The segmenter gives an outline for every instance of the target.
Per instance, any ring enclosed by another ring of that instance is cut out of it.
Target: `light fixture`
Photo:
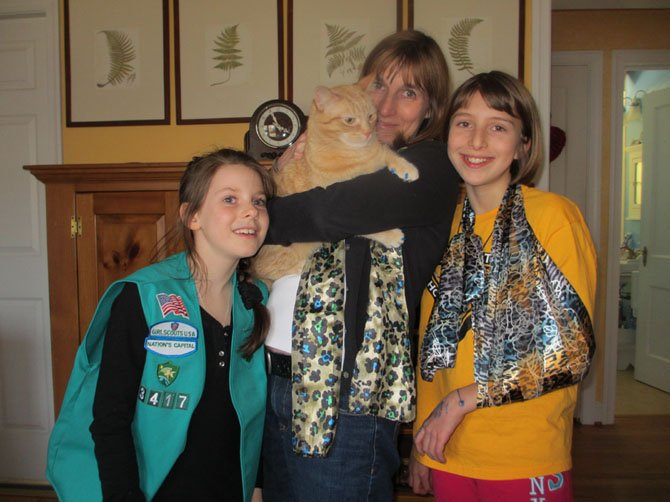
[[[642,90],[637,90],[633,97],[624,97],[624,110],[625,110],[623,118],[624,123],[628,123],[641,120],[642,119],[641,108],[642,101],[640,100],[646,95],[646,91]]]

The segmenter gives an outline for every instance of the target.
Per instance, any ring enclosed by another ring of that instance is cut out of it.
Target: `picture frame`
[[[324,0],[288,0],[288,50],[288,86],[287,99],[296,103],[307,116],[315,89],[319,85],[330,86],[353,83],[358,79],[360,69],[369,50],[382,38],[402,28],[402,0],[342,0],[335,2]]]
[[[66,126],[72,127],[147,125],[170,124],[168,0],[152,0],[141,2],[130,0],[117,0],[113,2],[105,2],[101,0],[64,0],[64,11],[66,90]]]
[[[175,0],[174,9],[176,102],[177,124],[236,123],[248,122],[254,111],[260,103],[281,97],[284,93],[283,16],[282,0],[250,0],[243,2],[228,0]]]
[[[498,0],[494,2],[483,0],[470,0],[466,2],[455,0],[408,0],[408,28],[422,31],[434,38],[443,50],[448,65],[452,90],[476,73],[494,70],[504,71],[523,80],[524,68],[525,0]]]

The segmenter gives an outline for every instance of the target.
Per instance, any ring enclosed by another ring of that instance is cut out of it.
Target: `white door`
[[[593,239],[597,246],[599,238],[600,210],[601,121],[602,53],[589,51],[563,51],[552,53],[551,82],[551,125],[562,128],[566,133],[567,139],[564,150],[556,159],[549,164],[549,190],[566,196],[578,205],[591,232]],[[581,391],[576,415],[583,424],[591,424],[599,420],[595,407],[596,375],[592,370],[580,387]]]
[[[551,124],[564,130],[568,138],[564,150],[550,165],[549,186],[550,191],[565,195],[578,205],[592,234],[597,234],[599,222],[599,193],[600,175],[599,162],[600,107],[596,105],[601,95],[601,81],[602,53],[585,52],[577,54],[570,52],[556,52],[552,54],[551,97]],[[548,134],[551,142],[551,130]],[[593,235],[595,242],[598,235]]]
[[[0,482],[31,482],[44,480],[46,445],[53,421],[49,324],[49,313],[44,186],[21,167],[27,164],[60,162],[59,67],[58,0],[1,0],[0,5],[0,312]]]
[[[670,210],[670,141],[670,88],[648,93],[642,103],[643,117],[643,128],[642,215],[640,231],[640,238],[644,252],[639,274],[639,294],[634,378],[670,393],[670,225],[668,221]]]

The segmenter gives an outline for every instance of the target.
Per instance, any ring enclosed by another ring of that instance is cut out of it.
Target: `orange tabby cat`
[[[303,157],[292,161],[283,169],[275,175],[278,196],[283,196],[308,190],[318,186],[323,187],[387,167],[395,174],[406,181],[412,181],[418,179],[418,170],[410,163],[398,155],[387,146],[377,141],[375,130],[377,119],[376,107],[363,89],[364,83],[329,88],[317,86],[309,115],[307,139]],[[296,243],[289,246],[267,245],[262,247],[252,263],[252,271],[260,278],[273,281],[282,276],[300,273],[306,260],[320,243]],[[401,244],[404,236],[401,230],[393,229],[366,236],[379,242],[388,247],[395,247]]]

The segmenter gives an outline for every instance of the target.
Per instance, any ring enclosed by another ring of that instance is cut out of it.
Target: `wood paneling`
[[[110,283],[149,263],[159,242],[175,222],[178,208],[178,184],[186,163],[132,163],[134,164],[40,165],[24,167],[46,185],[47,229],[53,383],[55,411],[59,411],[78,346],[85,333],[100,296]],[[70,236],[70,224],[73,217],[81,220],[81,235]]]

